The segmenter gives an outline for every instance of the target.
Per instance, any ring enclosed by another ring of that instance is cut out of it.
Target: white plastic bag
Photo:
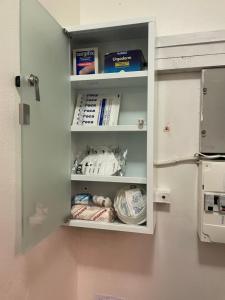
[[[72,171],[73,174],[80,174],[90,176],[109,176],[116,175],[123,176],[125,172],[126,159],[127,155],[127,150],[122,151],[120,147],[115,147],[117,148],[102,146],[96,147],[87,147],[85,151],[80,154],[76,159],[73,166]]]

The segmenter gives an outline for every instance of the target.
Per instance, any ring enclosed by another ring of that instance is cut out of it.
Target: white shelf
[[[115,87],[126,87],[145,86],[147,85],[148,71],[136,71],[134,72],[128,72],[108,73],[104,73],[85,75],[72,75],[70,76],[70,80],[72,84],[72,87],[82,89],[104,88]]]
[[[71,132],[108,132],[106,131],[113,132],[145,132],[147,131],[147,127],[146,125],[141,128],[141,129],[137,126],[139,125],[125,125],[107,126],[80,126],[72,125],[71,128]]]
[[[71,177],[71,181],[85,181],[100,182],[104,182],[123,183],[132,183],[141,184],[145,184],[147,183],[147,179],[144,177],[134,177],[116,176],[95,176],[77,175],[73,175],[72,173]]]
[[[101,42],[121,40],[140,38],[146,37],[148,34],[148,23],[153,22],[154,18],[138,18],[135,20],[131,20],[131,19],[123,21],[117,21],[109,23],[93,24],[88,24],[76,26],[67,26],[66,29],[70,34],[72,39],[74,39],[78,43],[84,43],[88,41],[94,44],[97,42],[101,41]]]
[[[69,220],[69,221],[66,225],[68,226],[86,228],[95,229],[99,229],[116,231],[120,231],[137,233],[150,234],[152,233],[147,226],[137,225],[133,225],[120,223],[116,222],[112,223],[100,222],[93,221],[77,220]]]

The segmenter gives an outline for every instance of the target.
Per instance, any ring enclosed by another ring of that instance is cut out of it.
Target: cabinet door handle
[[[35,90],[35,93],[36,101],[40,101],[40,97],[39,86],[39,78],[36,76],[32,74],[31,73],[28,79],[28,83],[29,81],[30,86],[34,86]]]

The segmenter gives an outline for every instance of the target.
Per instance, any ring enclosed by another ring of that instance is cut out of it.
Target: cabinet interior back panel
[[[147,39],[140,38],[138,39],[133,39],[114,41],[107,42],[101,43],[97,42],[99,43],[88,42],[80,44],[76,43],[72,39],[71,50],[76,49],[93,47],[97,47],[98,48],[99,56],[99,73],[102,73],[104,68],[104,56],[105,54],[114,52],[130,50],[139,49],[141,49],[144,55],[146,61],[147,61],[148,55],[148,43]]]
[[[110,133],[104,132],[94,132],[92,133],[85,132],[81,133],[74,133],[72,140],[72,155],[74,160],[81,151],[85,150],[87,146],[110,146],[114,147],[121,146],[122,149],[128,149],[126,169],[125,176],[132,177],[146,177],[146,168],[147,170],[146,161],[146,132],[134,132],[136,133],[128,132],[119,132],[121,133],[114,132]]]
[[[90,193],[93,195],[101,195],[105,197],[110,197],[113,201],[115,197],[117,192],[118,191],[124,187],[127,186],[136,186],[132,184],[120,183],[112,183],[104,182],[106,183],[92,182],[86,182],[82,181],[80,182],[72,182],[72,194],[83,193]],[[143,187],[145,190],[146,186],[146,185],[137,185]]]
[[[87,42],[85,41],[90,41],[91,43],[95,43],[101,41],[116,41],[128,39],[143,38],[147,38],[148,34],[148,24],[149,23],[145,22],[143,23],[131,24],[127,24],[124,26],[122,25],[99,28],[84,30],[80,30],[76,31],[69,30],[71,35],[73,39],[77,44],[81,44]]]

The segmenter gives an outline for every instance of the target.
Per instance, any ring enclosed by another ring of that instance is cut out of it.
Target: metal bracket
[[[20,103],[19,106],[19,121],[20,125],[29,125],[30,123],[30,106],[28,104]]]
[[[144,125],[144,120],[143,119],[139,119],[138,122],[138,127],[139,129],[143,129]]]

